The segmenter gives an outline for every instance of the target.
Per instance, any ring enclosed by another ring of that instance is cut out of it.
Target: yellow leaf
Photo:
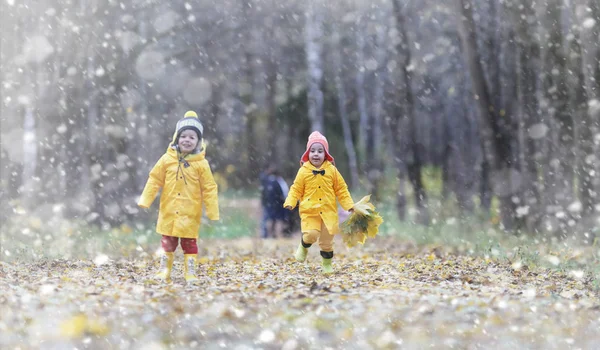
[[[82,336],[86,329],[87,319],[86,315],[76,315],[70,319],[65,321],[61,325],[61,334],[66,337],[71,338],[77,338]]]
[[[130,226],[126,224],[122,224],[120,227],[121,232],[127,234],[131,233],[133,230]]]
[[[109,329],[105,324],[95,320],[90,320],[87,325],[87,329],[88,333],[101,336],[107,335],[109,333]]]

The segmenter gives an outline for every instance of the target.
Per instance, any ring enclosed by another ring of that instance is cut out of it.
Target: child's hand
[[[288,205],[289,206],[285,206],[285,210],[286,209],[291,211],[293,209],[292,206]]]

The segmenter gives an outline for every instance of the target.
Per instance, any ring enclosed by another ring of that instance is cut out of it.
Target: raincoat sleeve
[[[295,208],[298,202],[304,195],[304,186],[305,188],[304,177],[302,173],[302,168],[300,168],[292,185],[289,190],[287,197],[283,206],[285,207],[290,206],[293,208]]]
[[[335,172],[334,189],[338,200],[343,209],[347,211],[353,207],[354,203],[352,198],[350,194],[346,183],[342,176],[336,168]]]
[[[200,170],[200,183],[204,205],[206,212],[207,217],[211,220],[219,220],[220,218],[219,208],[218,201],[218,187],[215,181],[209,164],[207,161],[203,161]]]
[[[153,202],[160,189],[164,186],[166,171],[165,173],[163,157],[162,156],[149,173],[149,177],[142,193],[138,202],[138,206],[145,208],[149,208]]]

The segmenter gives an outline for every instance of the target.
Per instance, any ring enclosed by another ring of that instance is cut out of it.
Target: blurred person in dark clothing
[[[262,238],[282,238],[284,226],[288,219],[288,212],[282,207],[289,189],[287,184],[280,174],[276,167],[272,166],[260,173],[261,191],[261,203],[263,211],[261,226],[261,234]]]

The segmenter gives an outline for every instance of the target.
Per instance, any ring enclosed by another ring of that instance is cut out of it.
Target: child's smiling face
[[[320,143],[315,143],[311,145],[309,155],[309,159],[312,165],[318,168],[322,165],[325,159],[325,151],[324,146]]]
[[[196,148],[198,144],[198,137],[197,133],[193,130],[188,129],[181,132],[178,142],[180,152],[187,154],[192,152]]]

